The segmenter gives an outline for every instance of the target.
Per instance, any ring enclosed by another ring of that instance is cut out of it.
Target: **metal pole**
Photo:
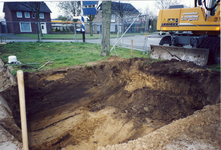
[[[130,28],[133,24],[135,22],[135,18],[134,20],[123,34],[120,38],[119,40],[118,38],[118,40],[111,49],[110,52],[111,52],[122,38]],[[139,16],[140,16],[139,14],[136,18]]]
[[[74,22],[74,28],[75,38],[75,42],[77,42],[76,37],[76,22]]]
[[[85,32],[82,32],[83,42],[85,42]]]
[[[147,54],[148,49],[147,49],[148,35],[149,34],[145,33],[145,37],[143,49],[143,54]]]
[[[131,58],[133,58],[133,38],[131,41]]]
[[[83,14],[83,1],[81,1],[81,15],[82,29],[82,34],[83,42],[85,42],[85,28]]]

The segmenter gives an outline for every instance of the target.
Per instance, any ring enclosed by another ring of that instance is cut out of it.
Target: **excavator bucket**
[[[207,64],[209,53],[209,49],[195,48],[189,48],[170,46],[152,45],[150,45],[151,49],[150,53],[150,57],[155,59],[170,60],[172,59],[185,60],[189,62],[192,62],[200,66],[204,66]]]

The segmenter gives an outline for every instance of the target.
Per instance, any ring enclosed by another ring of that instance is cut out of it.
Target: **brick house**
[[[140,14],[140,13],[131,3],[127,3],[117,2],[112,1],[111,4],[111,23],[110,32],[113,33],[119,32],[120,33],[124,32],[125,30],[133,21],[135,19],[134,25],[135,24],[140,25],[141,23],[141,18],[134,18]],[[102,28],[102,3],[97,7],[99,8],[94,20],[93,21],[93,32],[96,33],[100,33]],[[90,32],[89,27],[90,26],[86,26],[86,32]]]
[[[28,34],[26,33],[36,34],[38,33],[38,29],[36,17],[36,13],[34,12],[29,8],[25,6],[24,5],[28,3],[33,3],[31,2],[4,2],[3,11],[5,14],[5,18],[7,26],[7,31],[8,33],[21,34],[23,33]],[[50,15],[51,11],[48,7],[44,2],[41,2],[40,9],[40,17],[42,33],[45,34],[51,33],[52,32],[51,23],[51,19]]]

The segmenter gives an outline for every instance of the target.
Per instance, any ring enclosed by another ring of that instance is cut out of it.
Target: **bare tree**
[[[42,4],[45,2],[21,2],[20,4],[30,9],[31,9],[32,13],[36,13],[36,18],[38,26],[38,41],[41,41],[42,31],[41,30],[40,15],[39,17],[41,5]]]
[[[102,34],[101,51],[101,57],[108,56],[110,55],[110,31],[111,15],[111,1],[103,1],[102,4]]]
[[[150,17],[148,18],[152,18],[155,17],[154,13],[151,11],[150,10],[148,5],[147,5],[144,11],[144,15]]]
[[[81,13],[81,1],[61,1],[63,2],[59,2],[58,7],[60,7],[64,14],[67,18],[69,20],[73,20],[71,19],[75,16],[79,16]],[[92,22],[95,17],[95,15],[86,15],[88,16],[88,20],[90,23],[90,35],[93,36],[92,26]],[[73,21],[75,21],[74,19]]]
[[[114,7],[118,10],[116,11],[117,10],[113,11],[112,12],[112,13],[119,17],[121,21],[120,22],[122,23],[121,30],[123,33],[124,29],[124,16],[127,14],[124,8],[124,6],[119,0],[118,5],[115,5],[118,7]]]
[[[114,6],[112,6],[113,8],[111,13],[116,15],[117,16],[122,20],[120,21],[122,25],[121,28],[122,30],[120,31],[124,32],[124,19],[126,15],[130,16],[131,15],[137,15],[141,13],[136,9],[129,3],[122,3],[121,1],[117,2],[114,2],[113,0],[112,5]]]
[[[93,29],[92,26],[93,28],[92,23],[93,19],[94,21],[95,15],[89,15],[88,18],[89,23],[90,21],[89,25],[90,23],[90,36],[93,36]]]
[[[117,1],[119,2],[113,1],[111,1],[111,8],[112,6],[111,14],[120,19],[121,25],[122,31],[124,31],[124,20],[125,16],[131,16],[129,15],[134,16],[140,14],[140,12],[129,3],[125,3],[127,2],[125,0],[122,4],[122,1]],[[103,2],[101,5],[101,10],[102,8],[102,6]]]
[[[146,32],[149,31],[150,27],[150,21],[152,21],[156,19],[157,18],[156,14],[153,13],[150,9],[148,5],[147,5],[144,11],[145,21],[145,30]]]
[[[66,19],[72,20],[74,16],[79,16],[81,13],[81,8],[80,10],[81,6],[81,1],[61,1],[60,3],[59,1],[58,7],[62,10],[63,14],[68,18]]]
[[[58,17],[59,20],[66,21],[68,20],[67,17],[60,15]]]
[[[168,9],[170,5],[176,5],[180,3],[180,1],[178,0],[155,0],[156,4],[156,7],[161,10],[162,9]]]

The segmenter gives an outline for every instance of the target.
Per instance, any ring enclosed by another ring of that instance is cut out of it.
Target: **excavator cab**
[[[204,66],[208,63],[220,63],[220,0],[195,0],[195,8],[180,8],[180,5],[171,7],[167,9],[160,10],[158,17],[157,26],[157,30],[171,33],[169,36],[164,36],[160,41],[159,45],[150,45],[151,47],[150,57],[158,59],[176,59],[190,61],[202,66]]]

